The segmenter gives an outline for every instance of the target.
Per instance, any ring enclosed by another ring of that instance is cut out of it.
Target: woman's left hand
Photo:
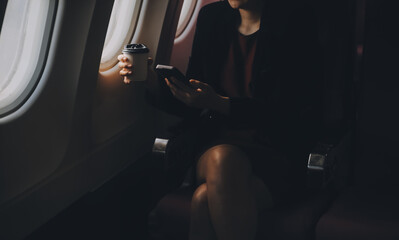
[[[189,106],[204,109],[209,109],[217,111],[224,114],[228,114],[230,105],[228,97],[224,97],[217,94],[211,86],[206,83],[193,79],[189,79],[189,84],[182,83],[173,77],[165,80],[172,93],[176,98],[184,103]]]

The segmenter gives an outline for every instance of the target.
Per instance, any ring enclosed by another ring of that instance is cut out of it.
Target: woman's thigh
[[[268,196],[272,196],[274,203],[284,202],[301,193],[306,183],[306,159],[302,156],[294,157],[290,157],[269,147],[257,144],[237,144],[233,142],[227,142],[227,144],[215,144],[203,152],[198,159],[196,169],[196,176],[197,184],[201,184],[207,181],[207,177],[212,176],[222,178],[226,176],[252,177],[257,183],[261,182],[265,187],[261,186],[260,189],[267,189]],[[230,173],[225,176],[226,172]]]
[[[267,186],[261,178],[253,174],[251,160],[247,153],[242,150],[241,148],[234,145],[226,144],[219,144],[208,149],[201,155],[197,163],[197,184],[200,185],[206,182],[212,184],[214,183],[220,185],[223,189],[222,191],[232,192],[239,194],[236,186],[241,185],[239,186],[246,185],[245,189],[250,188],[252,193],[254,195],[258,209],[261,210],[273,206],[273,198]]]
[[[252,167],[248,155],[238,147],[230,144],[219,144],[209,148],[199,157],[196,168],[197,184],[199,185],[205,182],[215,180],[227,180],[230,178],[239,177],[244,179],[252,176]]]

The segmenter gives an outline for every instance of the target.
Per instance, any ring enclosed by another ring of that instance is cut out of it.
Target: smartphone
[[[184,74],[175,67],[174,66],[164,65],[158,64],[155,69],[158,75],[162,77],[162,79],[166,78],[170,79],[169,78],[173,76],[174,77],[179,81],[184,83],[184,84],[188,85],[188,82]]]

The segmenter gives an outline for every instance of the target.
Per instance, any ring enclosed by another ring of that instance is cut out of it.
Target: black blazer
[[[277,0],[268,1],[263,11],[254,63],[252,84],[253,98],[231,98],[231,110],[229,116],[221,116],[215,113],[211,114],[213,119],[222,118],[224,122],[235,126],[257,128],[257,138],[259,142],[267,144],[284,151],[308,151],[310,147],[317,139],[321,124],[322,80],[322,68],[318,48],[316,20],[313,13],[309,7],[299,5],[296,1]],[[188,78],[193,78],[207,83],[214,87],[216,91],[220,91],[219,82],[222,66],[228,54],[229,47],[240,20],[239,12],[231,8],[227,1],[210,4],[202,8],[198,17],[196,30],[187,74]],[[198,116],[198,111],[185,108],[180,102],[175,101],[167,103],[174,106],[171,112],[180,113],[185,112],[192,116]]]

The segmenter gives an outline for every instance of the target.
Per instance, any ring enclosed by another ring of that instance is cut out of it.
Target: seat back
[[[366,25],[363,66],[361,73],[360,82],[358,86],[357,116],[356,127],[357,132],[356,141],[356,159],[354,169],[354,184],[363,188],[389,188],[399,185],[399,154],[396,152],[399,145],[399,109],[397,105],[399,104],[399,58],[397,57],[399,53],[399,38],[398,34],[399,24],[399,16],[397,12],[399,8],[399,2],[387,0],[374,0],[372,1],[367,1],[366,12]]]
[[[353,55],[351,50],[353,47],[352,35],[353,37],[353,19],[352,15],[353,7],[353,1],[341,0],[326,1],[308,0],[307,2],[312,6],[316,13],[318,24],[319,38],[319,42],[321,46],[324,78],[324,120],[325,132],[323,135],[326,139],[321,140],[329,143],[333,143],[339,140],[348,129],[351,116],[351,98],[350,100],[352,85],[351,85]]]

